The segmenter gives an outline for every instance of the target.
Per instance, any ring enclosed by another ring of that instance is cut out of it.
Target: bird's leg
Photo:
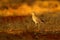
[[[35,25],[35,32],[39,32],[40,27],[39,29],[39,23],[38,23],[36,24]]]
[[[35,23],[34,33],[35,39],[38,40],[39,36],[38,38],[39,28],[39,23],[37,23],[36,25]]]

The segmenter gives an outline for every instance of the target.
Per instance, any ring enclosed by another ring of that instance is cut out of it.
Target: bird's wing
[[[37,17],[36,20],[38,23],[43,23],[40,18]]]

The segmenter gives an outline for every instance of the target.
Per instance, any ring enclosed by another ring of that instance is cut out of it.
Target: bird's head
[[[30,13],[33,15],[31,16],[35,16],[36,15],[35,12]]]

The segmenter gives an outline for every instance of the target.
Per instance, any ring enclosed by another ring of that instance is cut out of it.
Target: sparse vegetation
[[[9,33],[9,34],[7,34],[5,35],[5,34],[4,35],[2,34],[2,36],[8,37],[8,35],[14,36],[14,38],[13,37],[11,38],[10,36],[9,37],[10,39],[17,40],[17,39],[20,40],[21,39],[21,40],[30,40],[28,38],[31,38],[31,40],[35,40],[35,39],[40,40],[41,38],[42,40],[47,39],[50,40],[51,36],[53,36],[51,40],[55,39],[55,36],[57,36],[56,38],[59,39],[59,38],[57,38],[58,36],[57,35],[59,35],[59,31],[60,31],[60,18],[59,18],[60,17],[60,12],[55,12],[55,13],[48,12],[48,13],[43,14],[39,16],[37,14],[38,18],[40,18],[42,20],[43,24],[39,24],[39,29],[38,30],[41,30],[39,32],[35,32],[36,28],[34,29],[35,24],[33,23],[31,16],[9,16],[9,17],[4,17],[2,16],[0,17],[0,31],[4,32],[5,31],[6,33]],[[13,32],[13,34],[11,35],[10,32]],[[46,35],[46,36],[43,36],[43,35]],[[46,38],[46,37],[49,37],[49,38]],[[36,36],[38,37],[36,38]],[[12,29],[10,30],[10,29]],[[35,34],[35,33],[37,33]],[[13,35],[13,34],[15,34]],[[15,36],[15,35],[17,35]],[[23,35],[25,35],[23,36]],[[42,36],[40,37],[40,36]],[[27,38],[27,37],[29,37]],[[1,36],[1,35],[0,36]],[[48,36],[49,35],[49,36]],[[51,36],[50,35],[51,35]],[[49,37],[50,36],[50,37]],[[54,37],[54,38],[53,37]],[[7,38],[6,39],[7,39]],[[16,38],[16,39],[15,39]],[[21,38],[22,38],[22,39]]]

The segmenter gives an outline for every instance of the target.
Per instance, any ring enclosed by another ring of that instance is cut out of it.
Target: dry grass
[[[7,39],[12,40],[30,40],[28,39],[33,40],[57,40],[55,39],[60,40],[59,36],[60,36],[59,32],[60,34],[60,17],[59,19],[60,15],[60,12],[57,12],[53,13],[49,12],[41,15],[37,15],[38,19],[39,17],[43,23],[44,24],[39,24],[39,29],[33,28],[36,26],[32,20],[31,16],[10,16],[6,17],[0,16],[0,31],[2,32],[0,36],[1,36],[0,39],[3,40],[9,40]],[[36,32],[36,30],[41,30],[38,32]],[[4,33],[3,34],[3,32],[4,32]]]

